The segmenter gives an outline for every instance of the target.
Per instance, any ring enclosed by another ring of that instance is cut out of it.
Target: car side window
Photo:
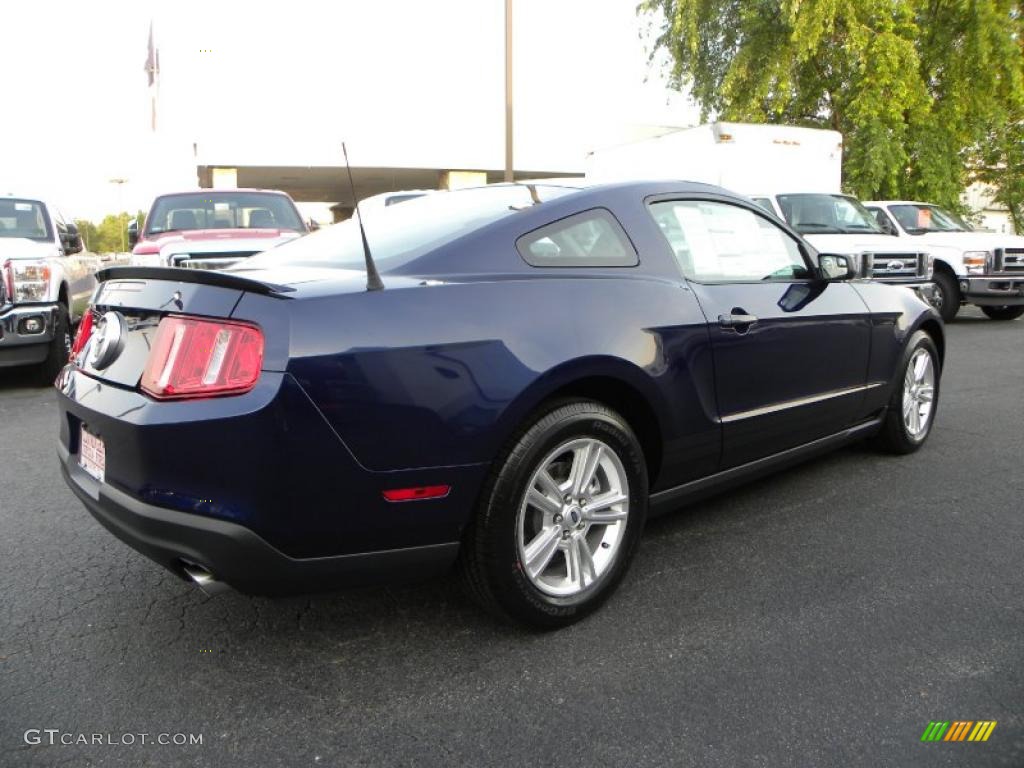
[[[689,200],[656,202],[650,206],[653,216],[669,243],[685,277],[700,282],[721,282],[786,281],[808,279],[812,276],[797,241],[772,221],[741,206],[714,201]]]
[[[636,252],[621,226],[609,211],[602,209],[593,209],[565,218],[521,236],[516,243],[520,254],[527,263],[536,267],[624,267],[637,265],[639,260]]]

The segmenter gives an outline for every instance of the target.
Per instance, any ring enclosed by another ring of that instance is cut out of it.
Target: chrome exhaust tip
[[[211,596],[230,590],[229,586],[223,582],[219,581],[206,569],[193,563],[183,562],[182,567],[186,576],[206,594]]]

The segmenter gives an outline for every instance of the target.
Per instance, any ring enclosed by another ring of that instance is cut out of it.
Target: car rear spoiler
[[[202,284],[266,295],[294,292],[293,287],[265,282],[239,276],[222,271],[213,271],[167,267],[148,267],[116,266],[102,269],[96,272],[97,282],[120,279],[149,280]]]

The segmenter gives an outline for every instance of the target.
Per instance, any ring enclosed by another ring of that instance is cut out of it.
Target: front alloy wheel
[[[925,442],[933,426],[938,402],[940,379],[940,367],[937,349],[931,337],[923,331],[917,331],[909,340],[904,352],[882,427],[876,439],[881,447],[891,452],[903,454],[914,452]]]
[[[928,349],[921,347],[914,351],[906,370],[903,389],[902,410],[905,430],[914,439],[921,439],[927,432],[930,427],[935,393],[935,367]]]
[[[647,504],[647,470],[643,452],[628,423],[617,413],[594,401],[576,400],[554,403],[521,431],[497,461],[483,489],[480,506],[461,550],[461,570],[472,595],[487,609],[502,618],[538,628],[556,628],[575,622],[599,606],[612,592],[627,569],[643,529]]]

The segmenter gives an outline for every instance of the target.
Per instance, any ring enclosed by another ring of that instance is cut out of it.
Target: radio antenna
[[[342,142],[342,147],[350,189],[353,201],[354,213],[357,219],[363,247],[367,277],[367,291],[382,290],[384,287],[371,254],[356,196],[353,178],[346,148],[345,142]]]

